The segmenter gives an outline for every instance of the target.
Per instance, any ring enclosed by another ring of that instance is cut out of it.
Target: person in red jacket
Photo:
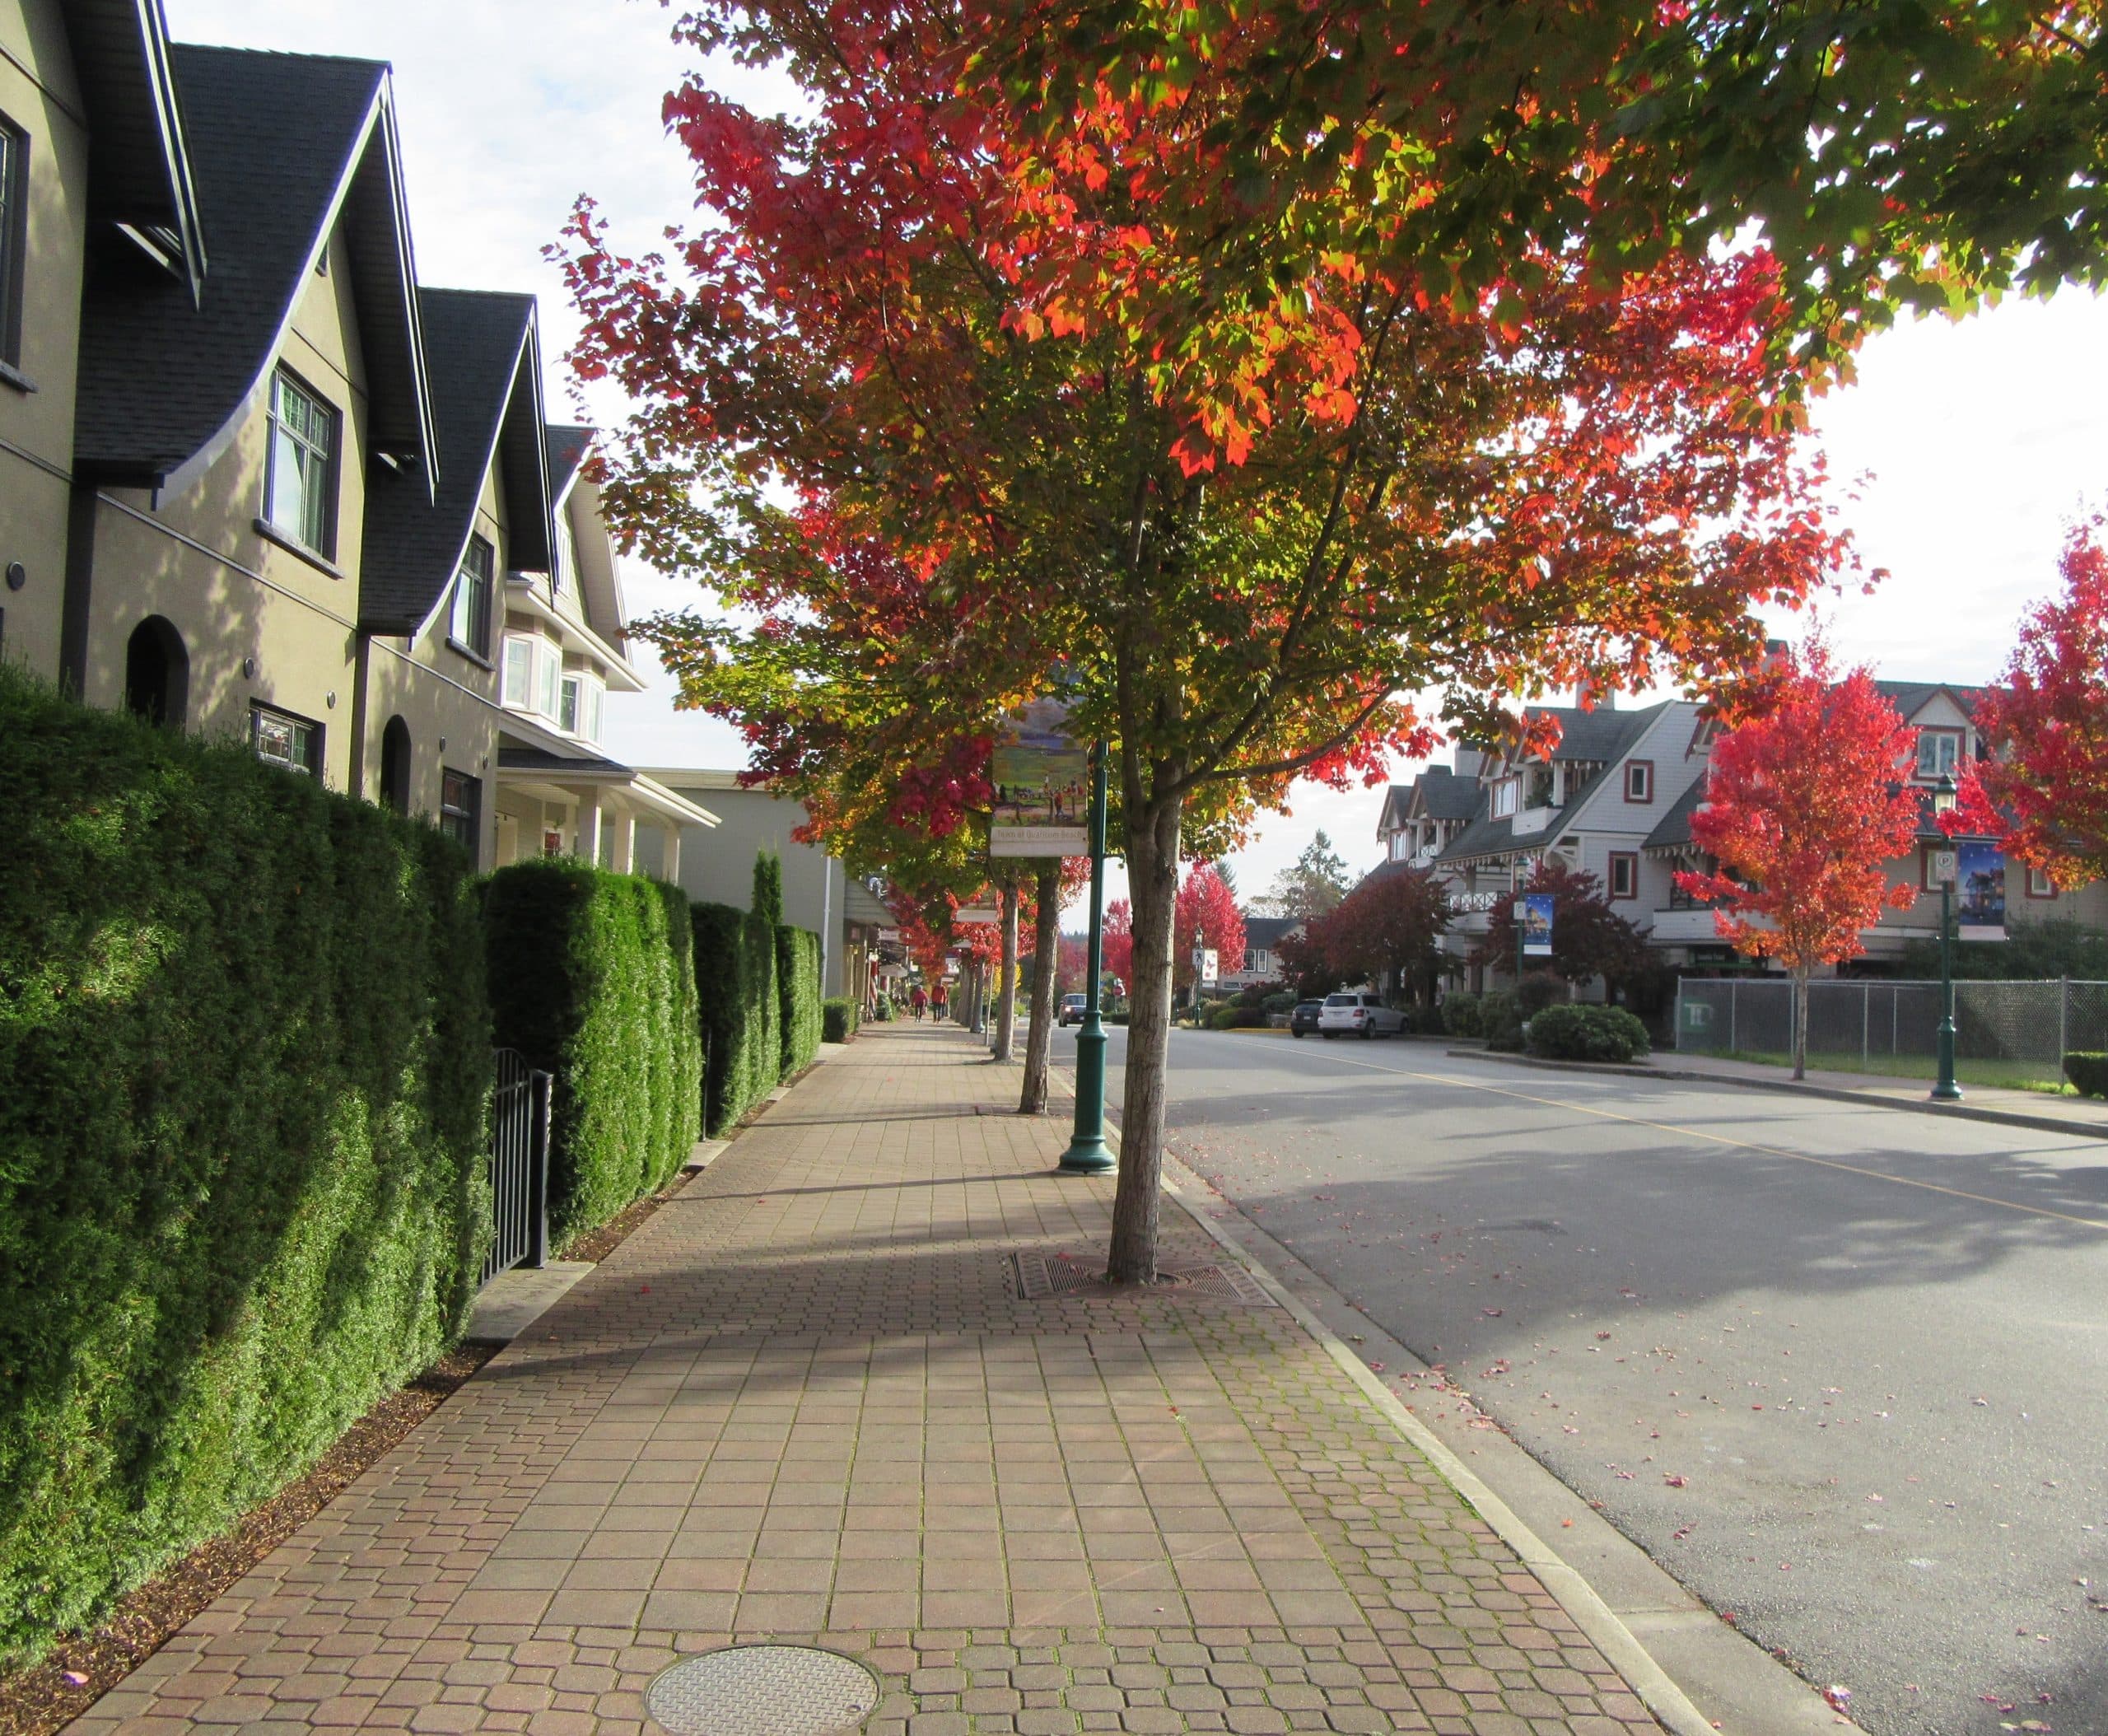
[[[928,1006],[928,997],[923,987],[918,982],[913,988],[911,996],[911,1006],[914,1016],[918,1022],[923,1020]]]

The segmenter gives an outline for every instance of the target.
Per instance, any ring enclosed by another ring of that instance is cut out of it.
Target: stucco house
[[[0,0],[0,655],[97,704],[246,743],[289,771],[434,820],[487,866],[554,849],[626,868],[639,824],[659,826],[674,858],[682,828],[708,829],[711,815],[598,753],[604,696],[643,688],[626,656],[613,555],[584,464],[591,431],[547,424],[534,298],[431,288],[417,279],[389,67],[375,61],[171,44],[158,0]]]

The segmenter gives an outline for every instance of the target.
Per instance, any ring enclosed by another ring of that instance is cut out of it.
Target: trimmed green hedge
[[[845,1043],[856,1034],[860,1022],[859,1010],[856,1002],[847,997],[831,997],[822,1002],[822,1040],[826,1043]]]
[[[2108,1053],[2096,1052],[2068,1052],[2062,1057],[2065,1076],[2078,1092],[2087,1097],[2108,1097]]]
[[[548,1203],[552,1241],[560,1246],[664,1185],[686,1159],[702,1129],[702,1048],[688,902],[678,889],[640,876],[615,874],[572,859],[544,858],[516,864],[491,875],[483,890],[490,992],[497,1041],[554,1074]]]
[[[8,866],[0,908],[0,1659],[24,1660],[307,1469],[354,1419],[442,1353],[460,1332],[488,1234],[485,1147],[491,1041],[469,861],[434,830],[261,763],[250,754],[72,704],[0,667],[0,824]]]
[[[706,1123],[711,1137],[723,1136],[777,1083],[781,1069],[774,928],[758,915],[728,906],[698,903],[691,908],[702,1025],[707,1049]]]
[[[787,1081],[817,1059],[823,1030],[822,950],[820,936],[812,931],[783,925],[777,929],[778,993],[781,1003],[781,1077]]]
[[[1566,1004],[1548,1006],[1531,1018],[1528,1026],[1528,1048],[1532,1054],[1551,1059],[1624,1062],[1648,1055],[1650,1043],[1644,1024],[1626,1009],[1609,1006]]]

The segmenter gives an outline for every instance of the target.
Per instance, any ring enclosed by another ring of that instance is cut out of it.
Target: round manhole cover
[[[657,1675],[646,1692],[649,1714],[673,1736],[830,1736],[855,1729],[877,1707],[880,1685],[871,1672],[851,1659],[817,1648],[773,1645],[734,1646],[684,1659]]]

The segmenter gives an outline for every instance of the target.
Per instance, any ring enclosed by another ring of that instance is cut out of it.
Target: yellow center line
[[[2108,1232],[2108,1221],[1997,1198],[1861,1166],[1734,1138],[1701,1130],[1565,1100],[1546,1099],[1527,1091],[1484,1083],[1467,1078],[1396,1068],[1337,1056],[1326,1056],[1324,1059],[1384,1074],[1444,1084],[1671,1134],[1680,1134],[1728,1147],[1811,1164],[1835,1171],[1919,1189],[2016,1212],[2042,1216]]]

